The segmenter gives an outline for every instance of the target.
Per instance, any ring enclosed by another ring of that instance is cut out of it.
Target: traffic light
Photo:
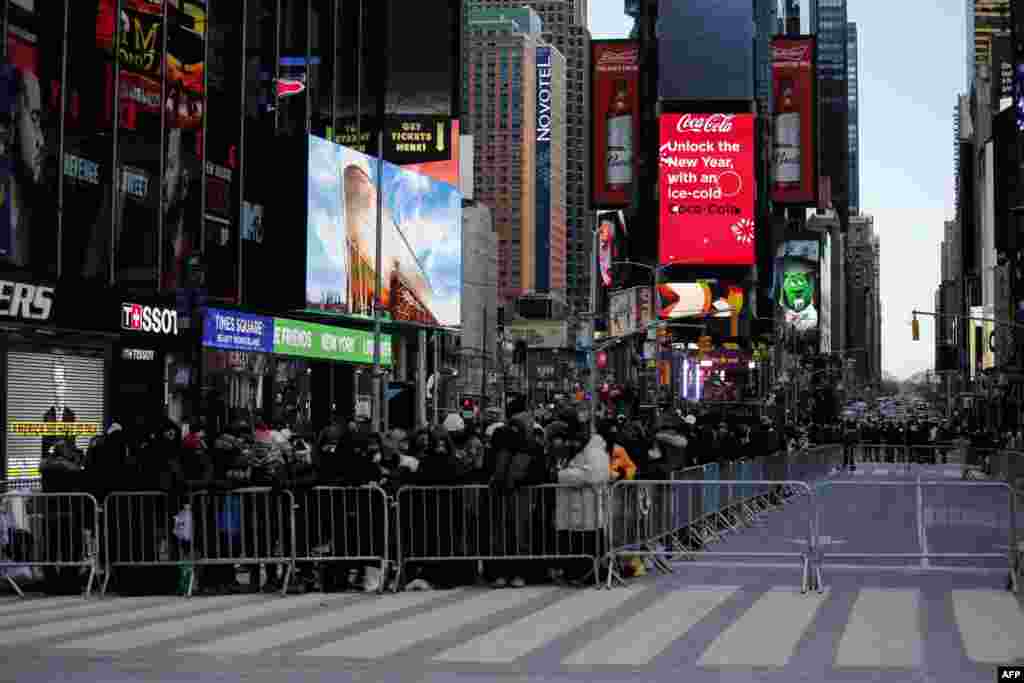
[[[919,322],[916,317],[912,319],[912,341],[919,341],[920,337]]]

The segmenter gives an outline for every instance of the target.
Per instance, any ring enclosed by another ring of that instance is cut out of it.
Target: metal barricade
[[[668,494],[654,495],[654,499],[669,500],[686,499],[676,490],[690,488],[706,491],[713,487],[720,489],[734,486],[736,482],[729,480],[710,480],[690,481],[678,479],[670,481],[619,481],[611,488],[612,507],[625,512],[612,518],[609,536],[612,544],[608,552],[610,563],[623,556],[660,557],[664,559],[671,556],[675,550],[657,542],[662,529],[681,526],[686,520],[681,516],[690,505],[666,505],[659,509],[650,508],[649,502],[652,498],[652,490],[668,489]],[[767,549],[753,544],[756,549],[720,551],[701,550],[697,556],[738,560],[742,559],[790,558],[799,560],[802,574],[801,582],[802,592],[807,592],[814,582],[812,560],[815,549],[815,536],[813,532],[815,521],[815,508],[812,502],[806,515],[806,534],[801,533],[805,548],[801,551],[790,550],[790,546]],[[751,480],[749,484],[767,487],[788,486],[807,496],[806,501],[813,501],[814,496],[810,486],[806,482],[790,481]],[[607,581],[609,587],[615,576],[610,572]]]
[[[18,492],[0,495],[0,528],[0,566],[8,583],[18,595],[24,597],[23,592],[10,572],[20,568],[40,568],[52,579],[66,578],[69,571],[75,576],[83,569],[89,570],[84,589],[84,596],[89,597],[99,568],[98,545],[100,522],[100,509],[94,497],[86,493],[60,493]]]
[[[0,480],[0,494],[17,492],[21,491],[28,492],[42,492],[42,483],[40,478],[21,478],[15,479]]]
[[[132,567],[177,567],[184,573],[183,593],[191,594],[194,582],[192,543],[195,531],[191,507],[191,498],[186,495],[174,495],[157,491],[139,492],[114,492],[107,495],[103,507],[104,524],[102,561],[105,572],[100,595],[105,595],[116,569]]]
[[[928,444],[915,444],[907,447],[908,451],[907,461],[911,463],[927,465],[952,464],[960,464],[956,456],[957,452],[953,444],[949,443],[930,443]]]
[[[1008,483],[1016,491],[1018,496],[1024,495],[1024,452],[1005,450],[993,454],[990,460],[991,474],[994,479]]]
[[[577,559],[592,561],[595,582],[599,582],[600,563],[606,554],[609,513],[607,485],[575,486],[548,484],[505,491],[482,485],[403,487],[397,492],[397,524],[395,531],[399,580],[406,575],[408,563],[432,563],[454,561],[556,560]]]
[[[335,486],[317,486],[307,489],[293,491],[296,514],[294,561],[299,565],[309,564],[322,568],[329,563],[352,562],[376,563],[380,565],[380,574],[376,592],[383,591],[389,562],[391,542],[390,515],[390,501],[385,491],[376,484],[355,487]]]
[[[681,525],[673,531],[673,546],[685,553],[693,552],[717,540],[717,536],[706,521],[703,503],[703,490],[701,486],[693,485],[672,490],[675,508],[675,521]],[[703,481],[705,467],[698,465],[672,473],[671,480],[698,482]]]
[[[903,569],[949,572],[1005,571],[1009,567],[1009,589],[1016,590],[1020,568],[1018,552],[1017,500],[1006,482],[967,482],[918,478],[913,480],[832,479],[819,485],[816,498],[815,527],[819,535],[815,560],[819,570],[823,567],[868,570]],[[839,564],[840,559],[854,564]],[[997,496],[1002,491],[1006,501]]]
[[[206,565],[251,565],[272,564],[283,565],[285,570],[282,580],[282,595],[286,594],[294,571],[295,527],[295,499],[291,491],[274,489],[267,487],[250,487],[222,492],[202,491],[192,495],[192,514],[195,532],[192,551],[194,564],[198,567]],[[191,584],[187,595],[192,596]]]

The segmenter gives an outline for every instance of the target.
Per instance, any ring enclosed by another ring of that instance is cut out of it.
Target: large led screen
[[[777,203],[811,205],[816,201],[815,181],[817,174],[814,140],[815,82],[814,37],[790,38],[778,37],[772,40],[772,77],[775,107],[773,115],[771,199]]]
[[[659,284],[657,288],[659,317],[663,319],[720,317],[727,318],[742,314],[744,303],[744,288],[740,285],[713,279],[701,279],[693,282],[671,283]]]
[[[777,293],[776,298],[780,306],[786,328],[799,339],[809,342],[815,341],[819,328],[820,289],[819,280],[820,252],[819,242],[815,240],[791,240],[779,245],[775,268]]]
[[[596,207],[624,207],[630,204],[639,156],[634,146],[639,137],[639,44],[635,41],[591,41],[592,76],[592,170],[592,204]]]
[[[461,193],[453,186],[384,162],[383,173],[382,291],[381,305],[393,319],[431,325],[458,326],[461,321],[462,244]],[[307,247],[306,301],[308,309],[341,314],[371,315],[375,282],[378,186],[377,159],[312,135],[309,144],[309,179]]]
[[[753,265],[755,258],[755,231],[754,116],[750,114],[674,114],[660,115],[660,162],[659,166],[660,206],[659,259],[662,264]]]

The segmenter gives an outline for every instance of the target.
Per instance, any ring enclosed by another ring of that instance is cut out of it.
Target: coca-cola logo
[[[676,126],[679,133],[685,133],[689,132],[700,133],[727,133],[732,132],[733,128],[734,114],[720,114],[702,115],[682,114]]]
[[[638,63],[639,49],[635,47],[621,49],[605,50],[600,53],[597,60],[597,68],[613,66],[633,66]]]

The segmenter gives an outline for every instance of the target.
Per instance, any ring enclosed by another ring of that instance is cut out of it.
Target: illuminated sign
[[[47,321],[51,317],[55,291],[53,287],[43,286],[11,281],[0,280],[0,317],[18,319],[29,321]]]
[[[177,311],[173,309],[129,303],[122,303],[121,308],[121,329],[128,331],[133,331],[164,335],[177,335],[179,331]]]
[[[151,361],[155,359],[156,355],[156,350],[148,349],[123,348],[121,355],[122,359],[136,361]]]

